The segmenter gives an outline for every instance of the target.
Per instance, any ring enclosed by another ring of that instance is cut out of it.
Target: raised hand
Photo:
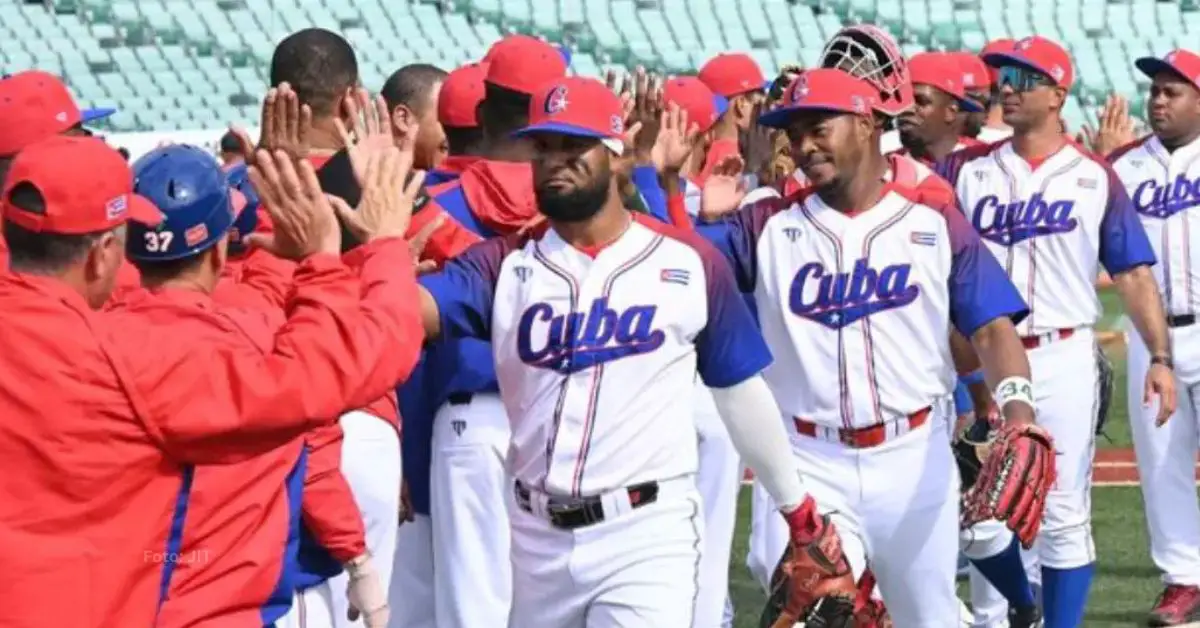
[[[389,123],[390,117],[386,102],[381,95],[373,99],[365,89],[360,88],[355,91],[355,97],[344,99],[343,104],[347,118],[354,121],[354,128],[349,131],[340,119],[335,119],[336,128],[346,149],[356,180],[362,185],[366,172],[367,163],[371,154],[382,152],[396,146]],[[410,133],[415,137],[416,125],[405,130],[406,138]]]
[[[295,160],[284,150],[269,151],[260,149],[255,151],[253,163],[249,167],[248,174],[273,222],[273,234],[254,233],[246,237],[245,242],[248,246],[262,248],[281,258],[298,261],[319,253],[340,254],[341,235],[333,209],[321,189],[312,165],[306,160]]]
[[[298,96],[289,84],[285,82],[274,88],[269,89],[262,103],[260,118],[260,135],[257,144],[251,141],[247,132],[239,127],[230,127],[238,141],[241,153],[247,164],[253,164],[259,149],[270,151],[284,151],[293,161],[307,158],[309,150],[309,139],[312,128],[312,110],[307,104],[300,104]]]
[[[1082,128],[1087,147],[1094,153],[1101,156],[1106,156],[1118,148],[1137,139],[1134,131],[1135,125],[1133,120],[1129,114],[1129,104],[1125,98],[1116,94],[1110,94],[1098,117],[1098,129],[1092,129],[1089,125]]]
[[[739,143],[741,155],[745,155],[746,165],[746,171],[756,175],[761,183],[768,184],[773,182],[771,166],[775,155],[775,138],[773,129],[759,125],[757,121],[764,108],[762,104],[756,104],[752,113],[752,121],[745,130],[739,130]]]
[[[650,151],[650,159],[659,173],[677,174],[683,167],[694,149],[700,133],[698,125],[689,123],[687,111],[675,105],[671,105],[668,110],[660,113],[656,139]]]
[[[413,155],[411,151],[402,151],[393,146],[386,149],[373,152],[368,155],[362,183],[362,195],[357,209],[352,209],[341,199],[330,197],[334,209],[350,233],[360,242],[369,242],[375,239],[391,237],[402,237],[407,233],[416,201],[421,192],[425,172],[412,170]]]
[[[702,189],[699,217],[705,221],[718,220],[736,211],[747,192],[742,174],[744,163],[738,155],[729,155],[715,166]]]

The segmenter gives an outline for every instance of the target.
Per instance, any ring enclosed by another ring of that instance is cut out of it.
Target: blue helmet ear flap
[[[224,238],[233,225],[235,208],[225,176],[215,158],[199,148],[186,145],[169,145],[152,151],[134,163],[134,191],[154,203],[164,216],[162,223],[154,228],[130,224],[125,253],[131,260],[148,262],[178,260],[200,254]]]

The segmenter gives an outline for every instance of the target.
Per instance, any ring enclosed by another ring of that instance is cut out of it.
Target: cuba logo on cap
[[[862,96],[853,95],[851,98],[851,107],[855,112],[860,113],[865,113],[867,109],[866,100]]]
[[[566,109],[568,104],[567,97],[567,87],[564,85],[558,85],[549,92],[544,103],[544,112],[548,115],[560,113]]]
[[[1025,50],[1029,48],[1033,45],[1033,37],[1027,37],[1022,39],[1017,43],[1016,48],[1019,50]]]
[[[801,74],[796,80],[793,86],[790,102],[797,103],[806,98],[809,93],[809,88],[806,74]]]

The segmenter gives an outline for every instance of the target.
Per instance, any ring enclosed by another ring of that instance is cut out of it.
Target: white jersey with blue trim
[[[763,373],[784,414],[832,428],[864,428],[919,411],[952,394],[956,379],[949,348],[950,324],[969,336],[992,320],[1006,315],[1018,320],[1027,312],[1024,302],[956,208],[938,206],[921,190],[891,184],[876,206],[850,216],[831,208],[814,193],[764,200],[742,209],[723,222],[696,225],[697,231],[716,245],[733,265],[741,290],[754,293],[761,328],[776,361]]]
[[[1200,206],[1200,139],[1171,151],[1166,149],[1156,135],[1151,135],[1114,152],[1109,158],[1113,168],[1122,182],[1146,231],[1159,263],[1153,268],[1168,316],[1200,313],[1200,216],[1196,211]]]
[[[478,244],[421,282],[439,306],[443,333],[491,339],[501,395],[513,429],[508,465],[517,480],[551,494],[587,496],[642,483],[694,474],[698,468],[694,402],[697,373],[708,387],[730,387],[760,373],[772,360],[728,266],[710,244],[693,234],[636,214],[624,234],[593,256],[569,245],[552,228],[535,237],[494,239]]]
[[[1101,263],[1112,276],[1140,265],[1153,264],[1155,257],[1125,189],[1108,165],[1069,141],[1035,168],[1013,150],[1011,140],[956,151],[937,167],[940,174],[953,185],[959,203],[967,217],[1031,307],[1031,315],[1017,327],[1019,335],[1030,336],[1095,324],[1102,312],[1095,287]]]

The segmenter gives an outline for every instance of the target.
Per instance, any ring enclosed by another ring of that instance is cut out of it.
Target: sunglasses
[[[1023,67],[1012,65],[999,67],[997,79],[997,86],[1007,86],[1015,92],[1027,92],[1042,86],[1053,87],[1057,84],[1048,76],[1038,71]]]

